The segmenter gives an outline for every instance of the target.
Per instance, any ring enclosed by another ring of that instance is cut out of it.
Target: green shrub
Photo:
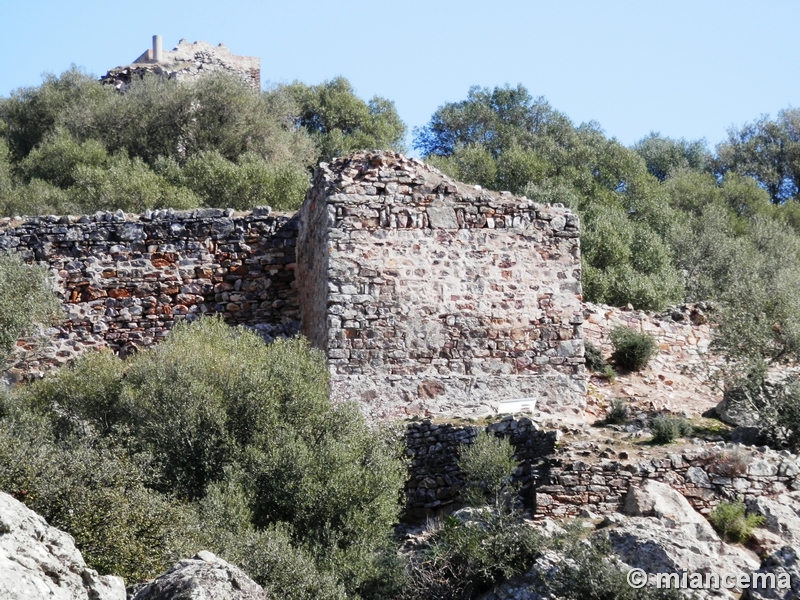
[[[657,444],[666,444],[671,442],[680,437],[684,437],[690,435],[692,431],[691,425],[685,418],[662,415],[655,418],[652,422],[652,426],[653,436],[652,441]]]
[[[624,326],[617,326],[612,329],[610,335],[611,341],[614,347],[612,358],[619,367],[633,371],[638,371],[644,368],[650,360],[657,352],[657,346],[654,338],[650,334],[634,331]]]
[[[721,502],[713,509],[708,518],[711,523],[723,539],[736,543],[745,542],[752,534],[753,529],[764,523],[764,516],[746,512],[746,507],[742,501],[735,502]]]
[[[488,496],[495,507],[500,506],[504,492],[512,490],[511,476],[517,465],[513,457],[514,449],[507,439],[497,437],[482,430],[474,439],[472,443],[461,448],[457,464],[466,477],[467,483],[462,494],[467,503],[480,506],[485,504]]]
[[[47,519],[48,523],[71,534],[88,565],[103,573],[112,573],[124,577],[129,584],[154,577],[178,559],[201,548],[192,548],[188,526],[190,516],[179,504],[144,487],[143,467],[127,459],[124,455],[81,440],[57,440],[51,431],[48,420],[15,407],[0,420],[0,489],[11,494]]]
[[[614,382],[617,374],[611,365],[606,364],[603,368],[602,372],[602,376],[610,383]]]
[[[115,469],[136,480],[129,500],[142,508],[126,508],[136,521],[152,522],[148,501],[200,505],[203,520],[222,506],[216,525],[176,524],[174,528],[144,530],[145,525],[125,522],[121,516],[100,514],[120,541],[141,534],[141,544],[153,543],[153,557],[142,559],[140,572],[119,562],[141,549],[134,543],[127,553],[102,545],[90,556],[92,565],[114,565],[120,574],[134,572],[135,576],[164,563],[158,540],[150,541],[148,536],[177,535],[184,548],[208,540],[207,548],[238,561],[276,591],[276,598],[340,598],[341,594],[386,597],[396,588],[401,570],[391,546],[392,527],[399,517],[401,489],[406,475],[395,437],[367,426],[356,405],[328,402],[324,358],[301,337],[265,345],[256,334],[226,325],[221,319],[207,318],[191,324],[181,323],[159,346],[123,361],[106,352],[83,356],[72,367],[60,370],[18,393],[19,405],[39,417],[51,439],[95,451],[108,450],[107,469]],[[38,443],[31,450],[0,458],[0,489],[37,490],[46,484],[56,490],[45,495],[54,507],[74,493],[93,495],[110,505],[119,492],[113,480],[79,492],[78,476],[52,469],[24,471],[25,464],[60,462],[55,444]],[[93,530],[65,516],[64,528],[80,539],[92,539]],[[22,475],[3,478],[3,469],[23,469]],[[228,530],[242,534],[230,539]]]
[[[403,597],[409,600],[423,598],[445,599],[450,598],[473,598],[509,578],[527,571],[544,546],[544,539],[537,529],[521,519],[518,513],[499,512],[491,508],[485,508],[477,519],[462,522],[452,517],[447,517],[442,525],[434,534],[427,549],[411,556],[406,566],[407,582]]]
[[[601,350],[589,341],[584,341],[584,348],[585,364],[587,369],[592,372],[602,372],[607,363],[602,357]]]
[[[627,422],[629,414],[628,406],[622,398],[615,398],[611,403],[607,410],[606,415],[605,422],[611,424],[621,424]]]
[[[57,298],[49,288],[46,270],[39,266],[25,265],[18,256],[0,253],[0,365],[12,349],[18,338],[31,332],[36,323],[54,319],[60,309]]]

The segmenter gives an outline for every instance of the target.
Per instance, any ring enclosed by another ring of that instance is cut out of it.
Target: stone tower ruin
[[[188,80],[218,71],[235,74],[256,91],[260,91],[260,59],[256,57],[234,55],[222,44],[215,46],[202,41],[191,43],[182,38],[172,51],[163,51],[161,35],[154,35],[152,46],[129,65],[117,67],[108,71],[100,80],[104,84],[113,85],[123,93],[134,78],[141,78],[146,74],[151,73],[172,79]]]
[[[493,413],[503,401],[528,399],[543,411],[568,412],[583,405],[584,379],[578,218],[562,207],[538,205],[529,200],[457,183],[419,162],[393,153],[361,153],[320,165],[300,213],[297,274],[302,331],[329,359],[332,399],[357,401],[372,418],[383,419],[409,415],[463,415]]]

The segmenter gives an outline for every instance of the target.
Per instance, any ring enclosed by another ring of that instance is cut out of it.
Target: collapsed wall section
[[[499,401],[534,397],[537,409],[553,412],[577,412],[583,406],[584,379],[578,218],[567,210],[459,184],[418,161],[386,152],[357,154],[320,165],[301,211],[301,242],[298,258],[298,280],[303,307],[303,331],[328,356],[333,400],[357,400],[369,417],[381,419],[412,415],[464,415],[496,412]]]
[[[176,322],[205,314],[219,313],[229,323],[253,327],[269,340],[277,336],[292,335],[299,330],[299,311],[294,283],[295,249],[298,219],[260,209],[237,215],[232,210],[202,209],[193,211],[149,211],[143,215],[126,215],[120,212],[78,217],[40,217],[21,220],[0,219],[0,251],[16,252],[27,262],[37,262],[49,268],[65,311],[65,320],[45,332],[47,341],[43,346],[35,340],[22,340],[12,358],[12,376],[18,377],[67,362],[86,349],[106,346],[123,355],[160,341]]]

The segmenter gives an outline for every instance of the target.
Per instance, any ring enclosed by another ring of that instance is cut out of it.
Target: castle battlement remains
[[[133,78],[140,78],[150,73],[182,81],[188,80],[217,71],[232,73],[238,76],[256,91],[260,91],[260,59],[256,57],[234,55],[221,42],[217,47],[202,41],[191,43],[182,38],[173,50],[163,50],[161,35],[154,35],[152,46],[129,65],[117,67],[108,71],[106,75],[100,78],[101,83],[113,85],[119,90],[124,92]]]
[[[17,252],[26,260],[48,266],[65,308],[65,322],[47,330],[48,345],[22,340],[13,357],[12,374],[19,377],[65,363],[87,349],[108,346],[122,355],[159,341],[177,321],[217,312],[229,322],[255,328],[267,339],[302,332],[327,356],[333,400],[356,400],[373,420],[415,415],[466,416],[495,412],[501,401],[525,399],[547,412],[572,413],[581,409],[584,382],[578,218],[566,209],[460,184],[418,161],[388,152],[363,152],[319,165],[301,210],[295,215],[275,214],[264,208],[245,213],[219,209],[149,211],[142,215],[99,213],[91,216],[0,219],[0,250]]]

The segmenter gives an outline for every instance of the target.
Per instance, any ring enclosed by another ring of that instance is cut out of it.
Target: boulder
[[[659,482],[648,480],[639,487],[630,486],[625,500],[623,511],[626,515],[637,517],[655,517],[668,527],[675,529],[680,529],[691,535],[696,535],[698,539],[715,541],[719,539],[716,533],[706,519],[693,508],[685,497],[668,485]]]
[[[765,586],[762,580],[758,582],[751,580],[755,584],[753,588],[744,591],[741,600],[794,600],[800,597],[800,562],[798,558],[800,551],[797,547],[784,546],[764,559],[761,568],[756,572],[775,576],[774,583],[769,580]],[[782,585],[785,581],[788,574],[789,588]]]
[[[706,536],[702,539],[685,526],[675,525],[668,519],[660,519],[653,517],[630,517],[622,524],[607,529],[612,552],[631,568],[639,568],[650,574],[683,572],[696,573],[748,573],[758,568],[760,564],[755,555],[741,548],[723,543],[715,534]],[[726,589],[713,592],[705,593],[704,597],[734,599]]]
[[[737,390],[726,392],[723,398],[715,408],[716,417],[725,423],[736,427],[740,426],[747,427],[758,427],[760,420],[758,413],[749,407],[745,396]]]
[[[763,497],[755,497],[748,500],[747,505],[748,511],[765,516],[763,527],[780,537],[785,542],[800,547],[800,492],[789,492],[773,498]]]
[[[264,590],[237,567],[228,563],[209,552],[203,550],[190,559],[182,560],[154,580],[137,589],[133,600],[268,600]]]
[[[9,495],[0,491],[0,598],[11,600],[126,600],[126,593],[123,579],[113,576],[99,576],[97,572],[87,567],[71,536],[47,524],[44,518],[35,513]]]

